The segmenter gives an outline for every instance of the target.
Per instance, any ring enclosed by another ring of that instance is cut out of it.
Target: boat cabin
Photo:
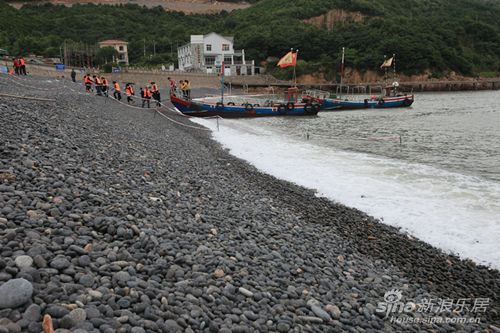
[[[288,102],[297,103],[299,95],[299,91],[297,87],[290,87],[292,88],[288,88],[285,92],[284,99],[285,103],[290,103]]]
[[[382,92],[384,97],[393,97],[397,95],[397,87],[399,86],[398,82],[395,82],[391,85],[387,85],[383,87],[383,91]]]

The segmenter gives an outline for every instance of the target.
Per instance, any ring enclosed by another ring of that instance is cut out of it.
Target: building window
[[[233,57],[227,56],[225,57],[224,58],[224,63],[227,64],[232,64],[232,58]]]
[[[229,51],[229,44],[222,44],[222,51]]]
[[[211,51],[212,49],[212,45],[211,44],[207,44],[206,47],[206,51]]]
[[[215,63],[215,57],[211,56],[213,57],[205,57],[205,65],[214,65]]]
[[[123,46],[119,46],[119,51],[123,51],[124,49],[124,47]]]
[[[119,57],[120,60],[125,60],[125,55],[124,54],[120,54]]]

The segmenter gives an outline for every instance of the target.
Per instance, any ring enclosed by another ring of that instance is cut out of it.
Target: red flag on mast
[[[291,51],[281,58],[277,64],[277,66],[281,67],[282,68],[290,66],[295,66],[296,64],[297,53],[296,52],[294,53]]]

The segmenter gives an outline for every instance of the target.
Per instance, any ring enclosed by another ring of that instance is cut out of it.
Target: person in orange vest
[[[131,96],[135,94],[134,93],[133,88],[131,83],[127,83],[126,87],[127,103],[130,104],[130,102],[135,103]]]
[[[90,74],[86,74],[86,77],[85,75],[84,80],[87,93],[88,92],[90,92],[92,88],[92,81],[90,77]]]
[[[152,95],[153,99],[155,99],[157,103],[157,106],[158,108],[161,104],[161,98],[160,93],[158,87],[155,82],[151,82],[151,87]]]
[[[102,87],[102,91],[106,97],[108,97],[108,93],[109,87],[107,79],[105,77],[101,77]]]
[[[119,84],[115,81],[113,81],[114,87],[114,95],[113,93],[114,98],[118,100],[119,102],[121,99],[121,92]]]
[[[150,108],[151,92],[151,91],[147,85],[143,91],[142,87],[141,89],[142,105],[143,109],[146,102],[147,102],[147,107]]]
[[[96,93],[98,96],[102,96],[102,83],[100,79],[95,75],[93,77],[95,86],[96,88]]]
[[[19,61],[18,63],[17,59],[13,58],[12,61],[13,59],[13,65],[15,72],[16,75],[20,74],[19,73]]]
[[[27,75],[26,70],[25,62],[23,58],[21,58],[23,57],[19,58],[19,74]]]

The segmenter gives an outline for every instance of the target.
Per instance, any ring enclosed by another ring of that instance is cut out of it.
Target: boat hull
[[[359,101],[352,101],[337,99],[323,99],[323,109],[328,110],[333,110],[331,109],[339,110],[354,109],[377,108],[387,108],[404,107],[408,107],[412,105],[414,101],[414,95],[409,96],[386,97],[377,99],[367,99]]]
[[[228,105],[220,103],[209,103],[195,102],[191,100],[180,98],[172,94],[170,98],[173,105],[181,112],[186,115],[198,117],[208,117],[219,116],[225,118],[257,117],[276,116],[309,116],[316,115],[320,109],[320,105],[293,104],[292,103],[268,106],[253,106],[249,104],[245,105]]]

